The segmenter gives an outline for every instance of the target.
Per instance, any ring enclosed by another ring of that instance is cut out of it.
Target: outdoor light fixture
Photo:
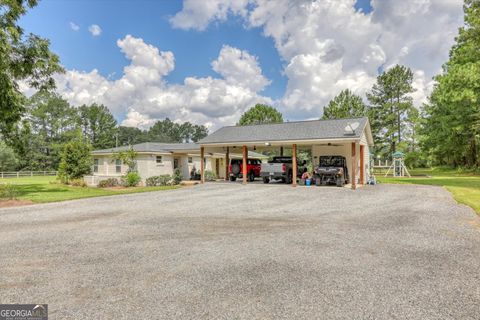
[[[271,143],[267,142],[265,142],[265,146],[271,146]]]

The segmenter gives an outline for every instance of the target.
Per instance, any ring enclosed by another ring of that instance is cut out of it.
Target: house
[[[199,141],[200,149],[200,161],[203,154],[225,154],[225,162],[229,162],[228,155],[233,150],[242,150],[244,164],[249,150],[255,150],[261,152],[265,150],[276,150],[280,152],[286,148],[290,149],[293,156],[292,163],[296,163],[297,150],[302,149],[309,150],[312,156],[313,166],[317,165],[321,156],[335,155],[344,156],[347,160],[349,182],[353,190],[359,184],[365,184],[369,178],[370,170],[370,148],[374,145],[373,138],[368,118],[362,118],[302,121],[244,126],[231,126],[223,127]],[[293,186],[296,186],[297,169],[293,165]],[[243,184],[247,183],[245,171],[243,177]],[[204,170],[201,169],[202,183],[204,180]]]
[[[167,174],[171,175],[177,167],[180,169],[184,180],[189,180],[192,169],[200,170],[201,163],[204,163],[204,169],[215,173],[218,178],[225,178],[226,170],[225,154],[221,152],[209,153],[204,153],[204,162],[200,158],[200,145],[193,143],[166,143],[146,142],[133,145],[92,151],[93,163],[92,175],[84,178],[88,185],[96,185],[102,180],[114,177],[120,177],[126,174],[128,167],[120,160],[116,159],[116,154],[122,151],[127,151],[130,147],[137,152],[136,163],[137,170],[143,182],[149,177],[154,176]],[[268,157],[254,152],[250,152],[249,157],[257,159],[267,159]],[[240,154],[233,154],[232,158],[241,158]]]

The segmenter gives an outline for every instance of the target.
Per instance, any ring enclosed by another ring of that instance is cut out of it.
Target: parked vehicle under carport
[[[243,163],[242,159],[232,159],[230,163],[229,170],[229,175],[230,181],[236,181],[237,178],[241,179],[243,176]],[[254,181],[255,177],[260,177],[261,160],[255,159],[247,159],[247,177],[249,181]]]
[[[344,186],[348,181],[348,171],[345,157],[341,156],[320,156],[319,161],[319,165],[315,168],[314,173],[314,179],[317,186],[324,185],[336,185],[340,187]]]
[[[267,163],[262,163],[261,168],[260,175],[262,178],[264,183],[268,183],[272,180],[281,180],[288,184],[292,183],[293,178],[292,161],[292,157],[281,156],[275,157]],[[301,164],[297,165],[297,173],[302,173],[306,163],[304,160]]]

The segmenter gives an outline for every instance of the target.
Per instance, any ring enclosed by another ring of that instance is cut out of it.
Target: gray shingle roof
[[[199,150],[200,146],[195,143],[164,143],[148,142],[137,144],[131,146],[136,152],[164,152],[166,153],[176,151],[182,151]],[[129,150],[130,146],[121,146],[121,147],[107,149],[97,150],[93,151],[92,154],[114,153]]]
[[[195,143],[174,143],[176,144],[163,143],[147,142],[134,145],[131,147],[137,152],[155,152],[166,153],[178,151],[191,151],[200,153],[200,145]],[[92,154],[104,154],[115,153],[128,150],[131,146],[121,146],[121,147],[106,149],[92,151]],[[268,158],[268,156],[252,151],[248,151],[248,157],[258,159]],[[232,154],[232,156],[237,156],[241,157],[241,154],[238,155]]]
[[[219,143],[242,142],[279,141],[321,139],[337,139],[339,138],[352,139],[360,138],[365,127],[368,122],[368,118],[364,117],[362,118],[324,120],[302,121],[273,124],[252,125],[246,126],[231,126],[223,127],[205,138],[199,141],[199,144],[214,144]],[[353,124],[358,123],[358,127],[353,133],[345,130],[348,124]]]

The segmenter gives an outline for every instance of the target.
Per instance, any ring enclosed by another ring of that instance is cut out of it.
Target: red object
[[[282,164],[282,172],[286,172],[286,164]]]
[[[261,160],[255,159],[247,159],[247,176],[251,172],[253,172],[255,177],[260,177],[261,165]],[[234,163],[238,164],[240,166],[240,170],[239,174],[243,174],[243,165],[242,160],[232,160],[232,162],[234,161],[239,161]],[[232,171],[232,166],[230,163],[229,168],[229,174],[231,175],[235,175]]]

